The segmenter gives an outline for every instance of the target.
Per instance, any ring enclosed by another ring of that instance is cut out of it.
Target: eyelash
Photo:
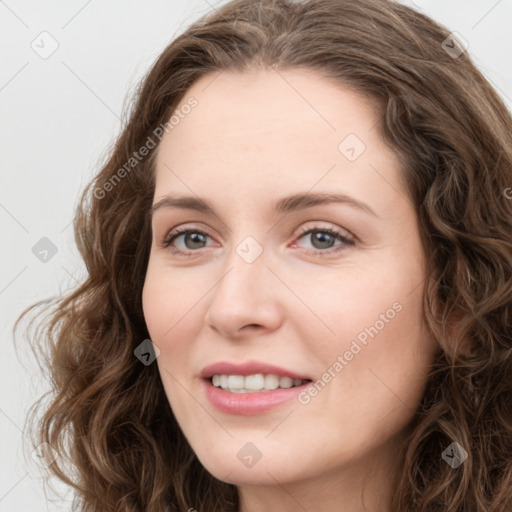
[[[338,252],[342,250],[344,245],[355,246],[355,241],[346,237],[336,229],[320,227],[315,227],[311,228],[306,228],[297,236],[298,240],[306,235],[314,232],[327,233],[331,235],[343,243],[337,248],[332,248],[325,250],[307,250],[303,252],[308,255],[321,255],[321,256]],[[189,228],[179,228],[167,235],[161,246],[170,249],[172,253],[179,256],[190,257],[200,249],[183,251],[184,250],[173,248],[171,245],[173,241],[181,235],[191,233],[197,233],[209,237],[209,235],[202,230]]]

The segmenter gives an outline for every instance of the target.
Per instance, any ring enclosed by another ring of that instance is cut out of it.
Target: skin
[[[150,336],[161,352],[156,361],[169,402],[183,432],[204,467],[218,479],[238,485],[242,512],[314,510],[325,512],[388,511],[397,470],[394,463],[406,429],[423,394],[428,371],[438,346],[424,324],[422,309],[425,262],[415,210],[400,182],[400,162],[374,129],[379,117],[369,100],[310,71],[295,69],[283,71],[253,70],[238,74],[226,71],[200,78],[186,93],[181,105],[193,96],[199,104],[164,136],[158,148],[154,205],[167,195],[194,195],[211,202],[214,215],[170,207],[157,208],[152,218],[153,238],[143,294],[144,313]],[[212,362],[257,360],[272,363],[319,379],[365,328],[372,326],[397,302],[401,308],[351,360],[305,405],[294,400],[263,414],[245,417],[223,413],[214,408],[203,394],[199,372]],[[342,192],[370,206],[375,216],[345,203],[330,203],[277,215],[270,210],[276,199],[298,192]],[[201,239],[179,236],[172,244],[175,250],[196,251],[190,256],[180,256],[161,243],[176,227],[202,230],[209,235]],[[352,132],[366,145],[366,150],[352,162],[337,147]],[[247,263],[235,250],[248,235],[254,238],[264,251],[253,263]],[[255,445],[263,456],[253,467],[245,467],[236,454],[248,441]],[[300,234],[307,229],[333,228],[355,243],[351,245],[325,234],[323,245],[311,234]]]

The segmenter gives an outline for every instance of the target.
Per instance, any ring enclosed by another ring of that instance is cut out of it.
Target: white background
[[[118,134],[123,105],[137,83],[163,48],[192,22],[220,4],[203,0],[155,0],[151,2],[80,0],[66,1],[0,0],[0,148],[1,164],[0,219],[2,258],[0,269],[1,352],[0,365],[0,512],[45,512],[70,509],[71,499],[52,502],[44,495],[37,464],[28,465],[21,448],[25,416],[29,405],[48,388],[21,336],[17,338],[18,354],[14,350],[12,331],[13,322],[23,308],[37,300],[63,293],[85,274],[75,248],[71,224],[80,191],[97,170],[108,147]],[[460,34],[469,44],[468,52],[512,109],[512,0],[417,0],[413,5]],[[42,31],[47,31],[58,43],[58,48],[48,59],[42,59],[30,46]],[[32,253],[32,247],[43,237],[48,237],[58,249],[56,255],[44,264]]]

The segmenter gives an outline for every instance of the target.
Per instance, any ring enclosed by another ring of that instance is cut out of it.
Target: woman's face
[[[179,120],[163,137],[158,150],[152,222],[153,239],[143,294],[143,309],[150,337],[161,353],[156,360],[168,400],[183,433],[205,468],[219,479],[244,486],[278,486],[341,474],[350,466],[352,475],[363,474],[372,462],[393,459],[402,434],[420,400],[437,344],[428,333],[422,317],[422,294],[426,277],[416,213],[400,182],[399,160],[377,135],[377,114],[361,96],[305,70],[278,71],[225,72],[201,78],[185,95],[182,106],[193,97],[198,102],[194,108],[179,108]]]

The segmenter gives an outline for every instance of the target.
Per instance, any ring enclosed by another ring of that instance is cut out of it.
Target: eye
[[[314,250],[305,251],[306,254],[320,254],[322,255],[337,252],[344,249],[345,245],[355,245],[355,241],[353,239],[349,238],[343,233],[333,228],[322,227],[316,226],[318,227],[307,228],[301,233],[298,239],[307,238],[309,237],[309,239]],[[337,246],[333,246],[337,239],[341,243]]]
[[[165,248],[169,247],[173,253],[176,253],[190,256],[197,249],[203,249],[206,240],[210,236],[206,233],[197,229],[180,229],[178,228],[169,234],[165,239],[161,245]],[[172,245],[177,239],[183,237],[184,248],[176,248]]]

